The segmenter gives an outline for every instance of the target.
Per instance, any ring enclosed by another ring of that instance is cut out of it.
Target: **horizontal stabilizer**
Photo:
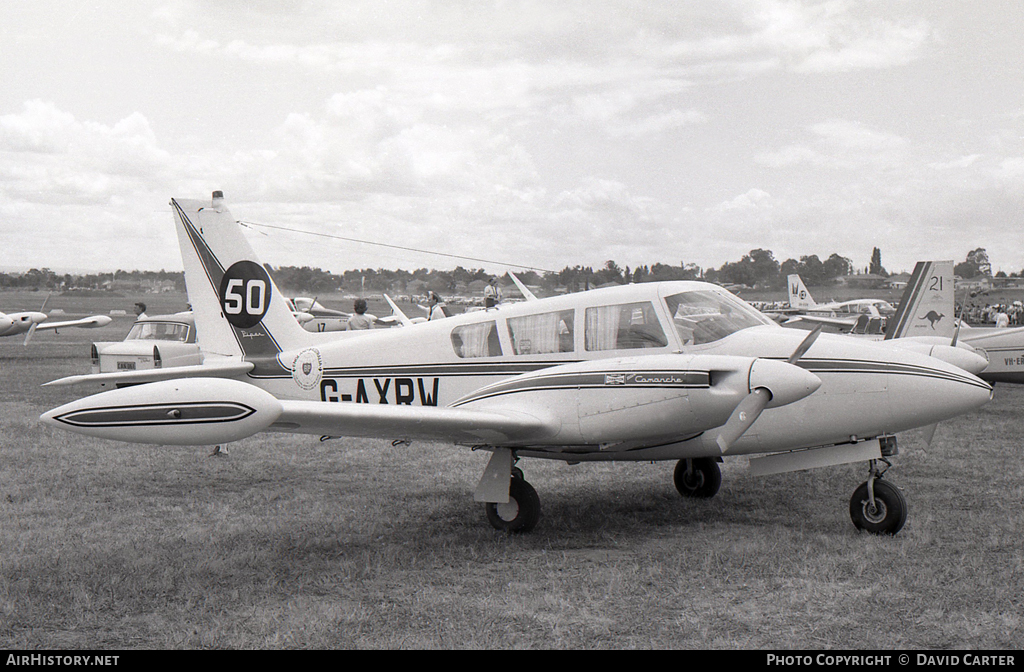
[[[131,371],[123,371],[104,373],[75,375],[44,383],[43,386],[62,386],[92,383],[99,383],[109,385],[130,385],[182,378],[232,378],[246,374],[254,368],[254,363],[233,360],[210,364],[192,365]]]

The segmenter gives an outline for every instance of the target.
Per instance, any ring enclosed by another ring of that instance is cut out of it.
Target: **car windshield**
[[[672,295],[665,298],[669,313],[684,345],[696,345],[716,341],[745,328],[767,324],[772,324],[771,320],[744,302],[726,293],[721,293],[711,290],[696,290]]]
[[[157,340],[186,342],[189,331],[189,325],[180,323],[162,322],[138,322],[131,329],[125,340]]]

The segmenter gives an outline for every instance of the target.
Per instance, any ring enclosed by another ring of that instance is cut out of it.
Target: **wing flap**
[[[294,400],[280,400],[283,410],[279,418],[267,430],[274,431],[339,436],[419,440],[433,440],[458,443],[499,445],[518,444],[553,435],[561,427],[556,419],[539,417],[518,411],[483,411],[443,407],[322,402]]]

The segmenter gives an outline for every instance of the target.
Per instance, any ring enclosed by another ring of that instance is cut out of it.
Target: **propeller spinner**
[[[721,430],[716,440],[723,455],[747,431],[773,399],[773,393],[766,385],[757,385],[752,366],[751,373],[751,392],[738,404]],[[822,327],[818,324],[803,340],[787,360],[787,365],[794,365],[809,349],[821,332]],[[766,378],[771,379],[770,375]]]

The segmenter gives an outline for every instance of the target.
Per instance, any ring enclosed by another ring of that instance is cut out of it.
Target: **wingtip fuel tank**
[[[282,406],[274,396],[257,387],[237,380],[204,378],[161,381],[108,391],[77,400],[43,414],[39,419],[46,424],[89,436],[138,443],[181,445],[211,445],[225,443],[248,437],[269,427],[281,414]]]

